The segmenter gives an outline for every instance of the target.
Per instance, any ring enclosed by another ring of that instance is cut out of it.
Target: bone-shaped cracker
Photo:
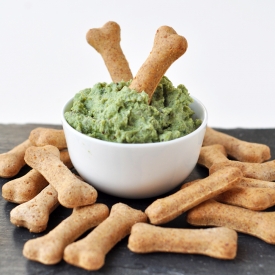
[[[74,208],[72,213],[69,217],[64,220],[59,224],[52,230],[47,234],[41,237],[27,241],[24,246],[23,251],[23,255],[27,258],[31,260],[37,261],[47,265],[59,263],[62,260],[65,247],[74,241],[83,234],[83,233],[99,224],[108,217],[109,213],[109,209],[105,204],[96,203],[92,205]]]
[[[6,183],[2,186],[2,197],[7,201],[19,204],[29,201],[42,191],[48,184],[47,180],[36,170],[35,169],[31,169],[30,171],[21,177],[17,178]]]
[[[106,23],[103,27],[99,28],[94,28],[89,30],[86,35],[86,40],[94,49],[100,53],[103,59],[111,77],[113,82],[128,81],[133,78],[129,65],[124,55],[120,45],[120,39],[121,41],[120,32],[120,26],[115,22],[110,21]]]
[[[56,208],[59,204],[56,190],[50,185],[46,186],[38,195],[29,201],[21,204],[12,209],[10,213],[10,219],[11,223],[19,227],[23,227],[28,228],[30,232],[34,232],[37,233],[41,232],[45,230],[48,224],[49,216]]]
[[[252,235],[261,239],[266,242],[271,244],[275,244],[275,212],[259,212],[235,206],[220,203],[213,200],[208,200],[188,211],[187,218],[187,222],[193,225],[200,226],[222,226],[227,227],[240,232]]]
[[[9,181],[2,186],[2,197],[8,201],[19,204],[26,202],[30,200],[40,193],[48,184],[47,180],[35,169],[31,169],[30,171],[23,176],[19,178]],[[70,159],[69,154],[67,150],[60,151],[60,159],[70,170],[73,166]]]
[[[214,163],[209,169],[209,173],[211,174],[217,171],[226,167],[234,167],[239,168],[242,172],[244,177],[267,181],[274,181],[275,179],[275,160],[268,161],[263,163],[255,163],[243,162],[231,160],[228,160],[224,162]]]
[[[235,187],[215,197],[216,201],[232,205],[238,206],[257,211],[264,210],[275,205],[275,189],[269,188],[246,187]]]
[[[137,73],[129,87],[139,92],[145,91],[149,96],[150,101],[155,90],[161,79],[165,73],[172,64],[175,61],[184,54],[187,48],[187,43],[186,39],[182,36],[178,35],[174,29],[170,27],[166,26],[162,26],[157,30],[154,41],[154,44],[150,54]]]
[[[133,252],[140,253],[163,252],[185,253],[194,254],[201,254],[221,259],[231,259],[235,258],[237,249],[237,235],[236,231],[224,227],[205,229],[189,229],[165,228],[144,223],[137,223],[132,228],[128,243],[128,248]]]
[[[201,147],[200,154],[198,160],[198,164],[205,166],[205,167],[209,168],[215,163],[227,161],[227,154],[225,149],[223,145],[217,144],[213,144],[215,145],[212,145]]]
[[[241,177],[235,184],[232,188],[218,195],[214,199],[217,201],[228,204],[242,207],[253,210],[264,210],[274,205],[275,205],[275,182],[270,182],[252,179]],[[184,183],[181,187],[181,189],[185,188],[192,185],[196,182],[200,181],[202,179],[198,179],[187,183]]]
[[[239,161],[246,162],[253,162],[260,163],[270,159],[271,155],[270,154],[270,148],[266,145],[257,143],[253,143],[241,140],[227,134],[220,132],[209,127],[207,127],[203,142],[203,146],[211,145],[215,144],[219,144],[223,145],[226,149],[227,153],[234,158]]]
[[[29,139],[34,146],[39,146],[52,145],[56,147],[60,150],[68,148],[67,147],[67,145],[65,137],[64,130],[62,130],[54,129],[50,128],[39,127],[34,129],[30,132]]]
[[[64,260],[73,265],[89,270],[98,270],[104,265],[106,254],[123,238],[130,234],[131,228],[136,222],[146,222],[147,220],[146,214],[139,210],[134,209],[122,203],[118,203],[112,206],[109,217],[101,223],[90,233],[84,238],[67,246],[64,252]]]
[[[239,187],[248,187],[265,188],[270,188],[275,189],[275,182],[273,182],[261,180],[250,178],[242,177],[240,181],[238,182],[236,186]]]
[[[97,197],[97,192],[92,186],[87,183],[82,181],[75,176],[62,162],[59,157],[59,151],[56,147],[49,145],[41,147],[35,147],[33,146],[27,149],[25,155],[25,160],[28,165],[35,169],[39,171],[49,183],[55,188],[58,193],[58,199],[60,203],[65,207],[70,208],[92,204],[96,201]],[[52,149],[54,149],[55,153],[51,152]]]
[[[162,224],[172,220],[191,208],[195,206],[204,201],[214,197],[223,192],[233,187],[236,182],[239,181],[242,174],[240,170],[236,168],[232,168],[230,169],[226,169],[220,170],[213,174],[201,180],[196,182],[190,186],[182,189],[171,195],[157,200],[147,207],[145,211],[149,219],[152,224]]]
[[[32,145],[30,141],[29,140],[25,140],[25,141],[21,143],[9,151],[0,155],[0,177],[5,178],[10,178],[18,174],[18,173],[25,164],[24,157],[26,149]]]

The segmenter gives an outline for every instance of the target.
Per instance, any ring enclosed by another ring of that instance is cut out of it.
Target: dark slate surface
[[[63,261],[56,265],[48,266],[25,259],[22,255],[23,244],[28,240],[44,234],[53,228],[71,213],[71,210],[65,208],[60,206],[51,214],[49,223],[46,231],[39,234],[30,233],[26,228],[17,228],[9,222],[9,214],[11,210],[15,205],[4,200],[1,195],[0,200],[0,274],[10,275],[35,274],[45,275],[58,274],[62,275],[69,274],[79,275],[92,274],[134,275],[147,274],[163,274],[176,275],[183,274],[187,275],[212,274],[212,275],[219,274],[245,274],[249,275],[258,274],[275,274],[275,267],[274,263],[275,251],[275,246],[266,243],[254,237],[238,233],[238,248],[237,257],[233,260],[220,260],[200,255],[192,255],[165,253],[139,254],[135,254],[127,249],[127,237],[116,245],[107,256],[104,267],[97,271],[90,272],[70,265]],[[39,126],[57,128],[62,128],[60,126],[28,124],[29,125],[0,125],[0,153],[6,152],[26,139],[32,129]],[[255,142],[264,143],[270,146],[273,159],[275,154],[275,129],[218,129],[222,131],[244,140]],[[99,192],[98,202],[102,202],[106,204],[110,207],[117,202],[123,202],[134,208],[144,210],[155,198],[140,200],[130,200],[113,197]],[[192,228],[186,223],[185,214],[165,225],[166,227],[187,228]],[[185,182],[207,176],[207,169],[197,166]],[[23,176],[30,168],[26,166],[20,172],[17,176]],[[9,180],[0,178],[0,183],[1,191],[3,184]],[[275,211],[275,207],[268,210]]]

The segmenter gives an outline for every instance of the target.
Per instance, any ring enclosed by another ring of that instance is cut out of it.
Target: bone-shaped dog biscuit
[[[147,207],[145,211],[149,219],[152,224],[160,224],[165,223],[172,220],[191,208],[195,206],[204,201],[214,197],[223,192],[233,187],[236,182],[239,181],[242,176],[242,174],[240,170],[236,168],[229,169],[220,170],[210,176],[198,181],[191,185],[185,188],[181,189],[175,193],[171,195],[157,200]]]
[[[165,228],[144,223],[137,223],[132,228],[128,243],[128,248],[133,252],[140,253],[163,252],[183,253],[196,254],[201,254],[221,259],[231,259],[235,258],[237,249],[237,234],[234,230],[223,227],[204,229],[189,229]]]
[[[238,182],[236,186],[239,187],[248,187],[265,188],[270,188],[275,189],[275,182],[273,182],[261,180],[250,178],[242,177],[240,181]]]
[[[67,246],[64,252],[64,260],[73,265],[89,270],[98,270],[104,265],[106,254],[123,238],[130,234],[131,228],[136,222],[146,222],[147,220],[146,214],[139,210],[134,209],[122,203],[118,203],[112,206],[109,217],[101,223],[90,233],[84,238]]]
[[[31,169],[30,171],[23,176],[7,182],[3,185],[2,190],[2,195],[4,199],[11,202],[19,204],[29,201],[37,195],[48,185],[48,181],[35,169]],[[73,166],[70,159],[69,154],[67,150],[60,151],[60,159],[70,170]]]
[[[105,204],[96,203],[92,205],[74,208],[72,213],[69,217],[64,220],[59,224],[52,230],[47,234],[41,237],[27,241],[24,246],[23,251],[23,255],[27,258],[31,260],[37,261],[47,265],[59,263],[62,260],[65,247],[74,241],[83,234],[83,233],[99,224],[108,217],[109,213],[109,209]]]
[[[10,178],[18,174],[22,167],[26,164],[24,158],[25,153],[26,149],[32,145],[30,141],[29,140],[25,140],[25,141],[21,143],[9,151],[0,155],[0,177],[5,178]]]
[[[39,146],[52,145],[56,147],[60,150],[68,148],[67,147],[67,145],[65,137],[64,130],[53,129],[51,128],[37,127],[39,128],[36,128],[30,132],[29,139],[34,146]]]
[[[275,160],[268,161],[263,163],[253,163],[243,162],[231,160],[226,160],[228,161],[215,163],[209,168],[209,173],[211,174],[217,171],[226,167],[234,167],[239,168],[242,172],[244,177],[267,181],[274,181],[275,179]]]
[[[10,219],[11,223],[19,227],[23,227],[28,228],[30,232],[34,232],[37,233],[41,232],[45,230],[48,224],[49,216],[56,208],[59,204],[56,190],[50,185],[46,186],[38,195],[29,201],[21,204],[12,209],[10,213]]]
[[[264,210],[275,205],[275,189],[269,188],[246,187],[236,187],[222,193],[215,197],[216,201],[232,205],[238,206],[257,211]]]
[[[217,201],[228,204],[242,207],[253,210],[264,210],[274,205],[275,205],[275,182],[271,182],[263,181],[252,179],[241,177],[235,184],[232,188],[218,195],[214,199]],[[196,182],[202,179],[198,179],[187,183],[184,183],[181,187],[181,189],[185,188],[192,185]]]
[[[227,227],[240,232],[252,235],[261,239],[266,242],[271,244],[275,244],[275,212],[259,212],[247,209],[241,207],[224,204],[217,202],[214,200],[208,200],[188,211],[187,218],[187,222],[193,225],[200,226],[222,226]]]
[[[198,164],[202,165],[208,168],[209,168],[215,163],[227,161],[227,154],[225,149],[223,145],[218,144],[214,144],[214,145],[205,146],[201,147],[200,154],[198,160]]]
[[[138,92],[145,91],[149,96],[150,100],[155,90],[161,79],[170,66],[175,61],[184,54],[187,48],[187,43],[186,39],[182,36],[178,35],[174,29],[170,27],[166,26],[162,26],[157,30],[154,41],[154,44],[150,54],[137,73],[129,87],[134,90]]]
[[[60,159],[58,155],[59,151],[55,146],[47,145],[43,147],[36,147],[32,146],[26,150],[25,159],[26,163],[33,168],[39,171],[51,185],[55,188],[58,193],[58,199],[60,203],[65,207],[70,208],[92,204],[96,201],[97,197],[97,192],[92,186],[87,183],[82,181],[75,176],[63,163]],[[55,148],[56,154],[49,151]]]
[[[215,144],[219,144],[223,145],[226,149],[227,153],[234,158],[239,161],[246,162],[255,162],[260,163],[267,160],[271,158],[270,152],[270,148],[266,145],[257,143],[253,143],[241,140],[234,137],[218,131],[211,128],[207,127],[203,142],[203,146],[211,145]]]
[[[42,191],[48,184],[47,180],[36,170],[35,169],[31,169],[30,171],[21,177],[15,179],[8,182],[3,185],[2,190],[2,197],[6,200],[15,203],[20,204],[29,201]]]
[[[86,35],[87,42],[98,51],[101,55],[103,59],[111,77],[113,82],[128,81],[133,78],[129,65],[124,55],[120,45],[120,39],[121,41],[120,32],[120,26],[115,22],[110,21],[106,23],[103,27],[99,28],[94,28],[89,30]]]

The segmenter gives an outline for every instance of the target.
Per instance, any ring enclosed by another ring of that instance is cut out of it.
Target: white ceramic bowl
[[[207,111],[201,102],[192,96],[194,102],[190,105],[196,114],[196,118],[200,118],[202,122],[201,126],[193,132],[183,137],[170,141],[154,143],[136,144],[123,144],[104,141],[94,138],[92,138],[77,131],[68,124],[64,117],[64,113],[72,108],[72,98],[67,102],[62,111],[62,122],[69,153],[73,164],[76,170],[83,179],[95,187],[96,189],[115,196],[127,198],[147,198],[160,195],[171,190],[179,185],[192,171],[197,163],[207,124]]]

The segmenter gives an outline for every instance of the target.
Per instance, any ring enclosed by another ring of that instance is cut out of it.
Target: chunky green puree
[[[92,137],[107,141],[123,143],[143,143],[167,141],[181,137],[188,134],[193,131],[201,124],[201,120],[194,120],[191,116],[195,113],[189,106],[193,101],[184,85],[174,87],[170,80],[164,76],[160,82],[152,98],[150,105],[148,104],[149,98],[145,92],[138,93],[128,88],[130,82],[110,83],[111,84],[101,83],[96,84],[91,88],[85,89],[76,94],[73,100],[73,105],[70,111],[65,113],[65,117],[68,123],[78,131]]]

